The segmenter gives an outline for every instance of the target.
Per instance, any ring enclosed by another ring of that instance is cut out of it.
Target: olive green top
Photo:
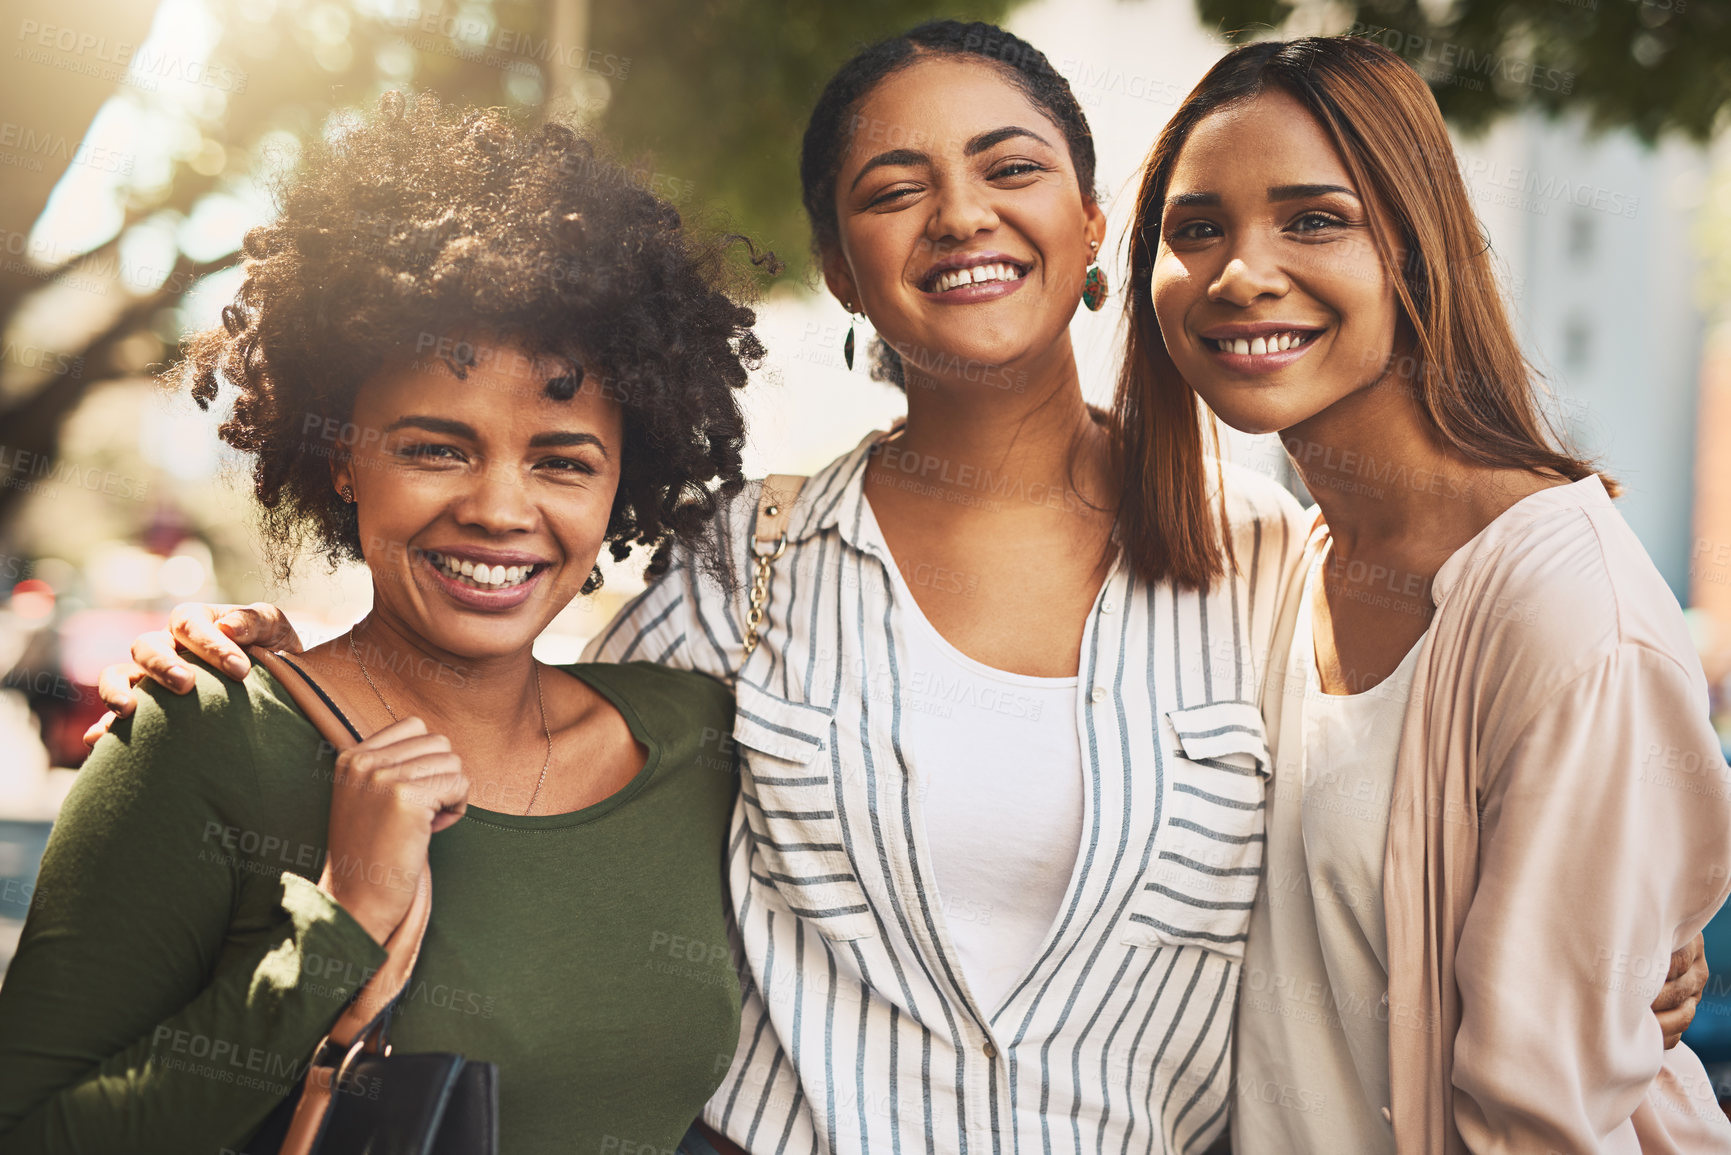
[[[147,688],[132,719],[117,723],[83,768],[52,834],[18,950],[0,993],[0,1151],[214,1154],[237,1149],[303,1076],[308,1058],[347,1001],[385,956],[382,948],[315,883],[324,863],[334,752],[264,670],[231,682],[200,666],[195,692],[183,697]],[[390,1035],[397,1051],[452,1051],[499,1064],[502,1153],[672,1150],[728,1067],[738,1033],[739,993],[727,938],[722,854],[737,782],[721,736],[731,734],[733,702],[725,686],[701,675],[635,663],[564,667],[618,707],[648,756],[639,774],[613,796],[575,813],[527,817],[475,809],[431,841],[433,917]]]

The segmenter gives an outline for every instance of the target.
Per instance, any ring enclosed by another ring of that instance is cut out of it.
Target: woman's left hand
[[[1672,954],[1666,982],[1652,1005],[1661,1025],[1666,1050],[1675,1047],[1693,1019],[1709,976],[1708,964],[1705,957],[1703,936],[1698,935],[1696,939]]]

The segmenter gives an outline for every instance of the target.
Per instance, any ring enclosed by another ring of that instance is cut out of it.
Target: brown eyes
[[[993,182],[1016,179],[1050,171],[1050,167],[1031,160],[1018,159],[1002,164],[988,173],[986,179]],[[924,186],[916,184],[894,186],[867,201],[867,209],[892,204],[923,190]]]
[[[1351,223],[1334,214],[1318,210],[1311,210],[1301,213],[1285,226],[1286,230],[1301,235],[1313,236],[1339,229],[1352,227]],[[1180,224],[1165,232],[1169,242],[1194,241],[1206,240],[1221,235],[1221,230],[1212,221],[1194,220]]]

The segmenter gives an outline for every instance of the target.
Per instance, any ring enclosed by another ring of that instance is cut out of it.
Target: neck
[[[403,626],[387,608],[376,604],[374,610],[351,632],[354,654],[358,654],[363,675],[397,718],[420,716],[436,731],[454,735],[470,729],[482,729],[496,736],[512,725],[499,723],[522,716],[539,731],[540,724],[534,680],[536,667],[530,646],[506,655],[477,659],[444,651]],[[353,658],[345,649],[341,656]]]
[[[1105,444],[1084,400],[1069,335],[1065,332],[1039,372],[1006,367],[954,378],[937,378],[910,371],[906,377],[908,414],[897,444],[897,461],[885,465],[886,478],[980,490],[982,496],[1008,478],[1021,489],[1040,484],[1046,492],[1076,489],[1096,500],[1104,491],[1105,455],[1087,453],[1088,448]],[[946,504],[955,513],[981,507],[964,503]]]
[[[1282,432],[1281,438],[1327,523],[1337,556],[1348,557],[1363,551],[1402,550],[1415,544],[1458,546],[1483,527],[1479,488],[1493,471],[1464,460],[1441,441],[1426,424],[1402,381],[1388,378],[1347,397],[1316,416]]]

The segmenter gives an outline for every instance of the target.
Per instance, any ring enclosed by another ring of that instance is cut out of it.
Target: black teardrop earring
[[[849,327],[844,339],[843,348],[844,362],[849,371],[853,370],[855,349],[855,322],[857,318],[853,305],[850,303],[844,306],[848,309],[850,317]]]

